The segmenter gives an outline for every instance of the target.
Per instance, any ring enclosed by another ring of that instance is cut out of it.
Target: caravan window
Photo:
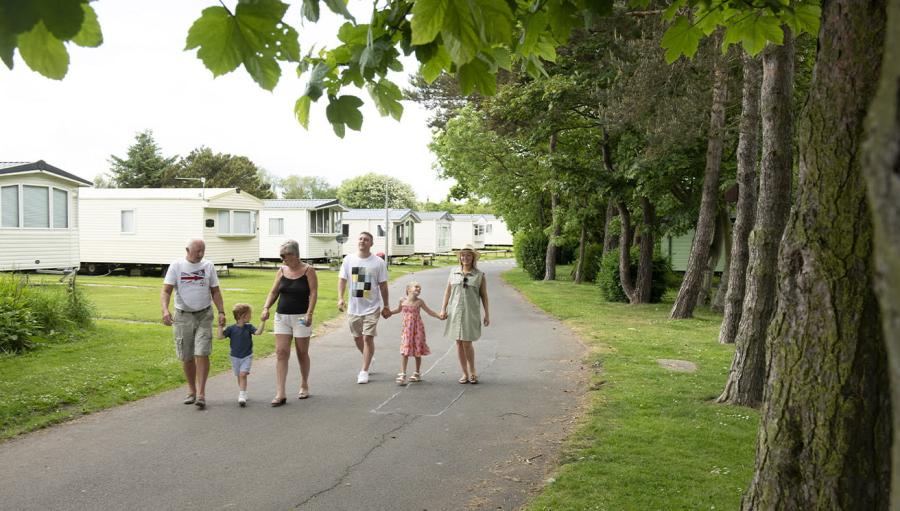
[[[135,214],[134,210],[121,210],[120,215],[120,233],[135,233]]]
[[[65,190],[53,189],[53,228],[68,228],[68,194]]]
[[[23,226],[26,228],[49,228],[49,189],[46,187],[24,185],[23,190]]]
[[[255,235],[256,231],[256,213],[253,211],[239,210],[218,210],[218,234],[223,235]]]
[[[19,206],[18,185],[6,186],[0,188],[0,209],[2,209],[2,217],[0,217],[0,227],[9,228],[15,228],[19,227]]]
[[[269,218],[269,235],[284,235],[284,218]]]
[[[337,233],[341,224],[340,213],[332,209],[326,209],[324,210],[315,210],[309,212],[309,226],[310,233],[317,234],[333,234]]]

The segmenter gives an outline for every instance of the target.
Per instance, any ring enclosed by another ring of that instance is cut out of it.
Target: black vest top
[[[279,296],[277,309],[277,313],[284,314],[304,314],[308,311],[309,303],[310,289],[308,279],[305,273],[301,277],[294,279],[290,279],[283,275],[279,282]]]

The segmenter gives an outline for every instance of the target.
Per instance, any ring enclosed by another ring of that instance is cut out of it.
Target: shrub
[[[602,256],[603,247],[602,243],[589,243],[585,248],[585,263],[583,269],[583,282],[592,282],[596,280],[598,271]],[[577,258],[572,271],[572,277],[574,280],[574,273],[578,263]]]
[[[619,275],[619,249],[607,253],[602,257],[597,276],[597,281],[606,300],[612,302],[629,302],[621,286]],[[656,303],[660,302],[668,287],[668,283],[671,279],[671,268],[667,259],[661,255],[654,255],[652,269],[650,303]],[[633,247],[630,252],[632,278],[636,278],[639,252],[637,247]]]
[[[546,251],[548,240],[547,236],[541,231],[519,231],[514,237],[514,250],[517,263],[522,268],[530,275],[532,279],[538,280],[544,277],[546,270]]]

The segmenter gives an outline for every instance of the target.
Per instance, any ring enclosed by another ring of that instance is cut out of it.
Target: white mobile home
[[[80,187],[91,186],[90,182],[39,160],[35,162],[0,162],[0,271],[77,268],[80,264],[79,249],[78,201]]]
[[[337,199],[288,200],[265,200],[263,208],[260,212],[260,259],[278,260],[280,245],[288,239],[296,240],[299,244],[301,260],[320,260],[342,256],[341,244],[336,239],[342,232],[342,215],[349,210],[340,204]]]
[[[419,216],[413,211],[409,209],[389,209],[390,251],[385,251],[385,209],[351,209],[343,215],[343,234],[347,237],[347,241],[343,246],[343,255],[357,252],[358,235],[364,231],[371,233],[374,237],[374,244],[371,250],[374,253],[384,252],[391,257],[411,255],[415,253],[415,225],[420,222]]]
[[[451,234],[451,244],[453,249],[460,249],[467,245],[471,245],[478,250],[485,247],[485,233],[487,222],[484,215],[478,214],[454,214],[453,218]]]
[[[497,217],[495,215],[485,214],[484,216],[486,223],[484,237],[484,244],[487,246],[513,246],[513,235],[509,230],[504,220]]]
[[[416,212],[422,222],[416,227],[416,234],[414,244],[415,252],[422,254],[435,254],[451,252],[451,233],[453,216],[444,210],[437,212]]]
[[[263,201],[236,188],[134,188],[130,189],[87,189],[82,192],[79,212],[82,267],[92,271],[101,271],[110,265],[129,267],[167,265],[173,260],[184,255],[187,241],[194,238],[203,239],[206,244],[205,258],[218,265],[259,262],[259,241],[257,221]]]

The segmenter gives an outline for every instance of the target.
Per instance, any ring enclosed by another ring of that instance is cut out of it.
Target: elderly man
[[[160,297],[163,323],[168,326],[174,325],[176,354],[181,361],[189,389],[189,393],[184,400],[184,404],[194,404],[201,409],[205,408],[205,388],[210,366],[209,357],[212,346],[212,327],[213,313],[211,305],[215,303],[218,314],[218,323],[224,326],[226,319],[221,291],[214,265],[203,257],[205,253],[205,242],[198,239],[192,239],[186,247],[186,256],[171,263],[166,274]],[[170,313],[169,304],[173,288],[176,292],[174,319]]]

